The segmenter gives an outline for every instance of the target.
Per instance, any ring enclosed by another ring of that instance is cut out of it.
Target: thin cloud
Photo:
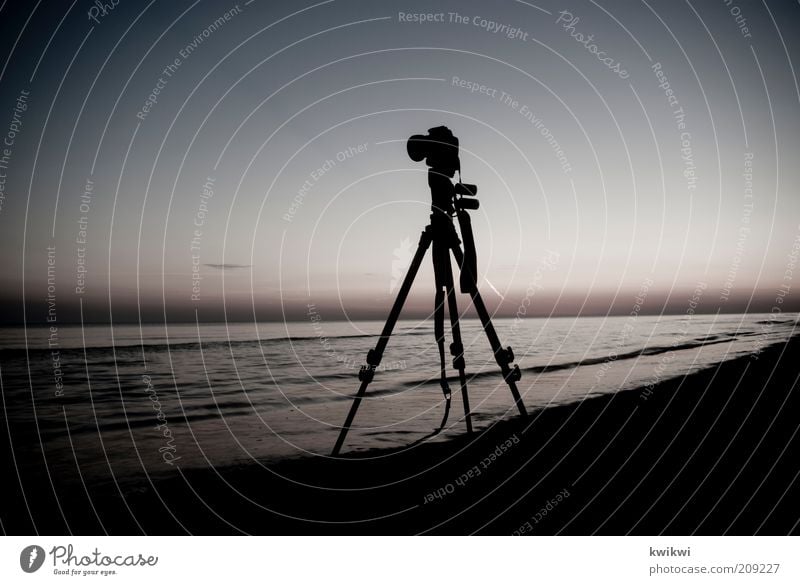
[[[236,264],[232,263],[208,263],[203,265],[207,267],[223,270],[232,269],[237,269],[248,268],[253,265]]]

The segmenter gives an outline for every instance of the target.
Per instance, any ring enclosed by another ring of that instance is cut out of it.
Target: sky
[[[800,60],[800,7],[794,3],[607,1],[394,2],[343,0],[316,2],[129,2],[103,8],[86,0],[70,2],[5,2],[0,9],[0,136],[0,247],[3,251],[0,323],[71,322],[305,320],[313,309],[327,319],[383,319],[431,212],[425,166],[407,158],[406,138],[444,124],[460,139],[463,181],[479,184],[480,208],[472,214],[478,253],[479,286],[489,308],[498,316],[712,312],[786,312],[800,309],[795,276],[800,234],[799,180],[800,92],[794,67]],[[404,315],[425,317],[433,308],[433,272],[428,258],[417,279]]]

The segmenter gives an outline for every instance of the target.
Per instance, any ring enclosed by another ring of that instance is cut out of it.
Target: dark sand
[[[124,487],[121,494],[113,485],[86,485],[94,508],[82,487],[58,489],[69,528],[64,521],[43,474],[37,481],[26,478],[26,492],[39,533],[120,534],[314,533],[555,534],[783,534],[797,532],[800,519],[798,442],[799,400],[797,390],[800,354],[800,336],[785,344],[768,348],[758,356],[740,358],[684,378],[663,382],[649,393],[639,390],[588,399],[581,403],[534,412],[526,423],[518,419],[500,422],[484,433],[400,451],[381,451],[335,460],[316,458],[287,461],[265,468],[256,464],[225,469],[183,472],[185,476],[162,480],[152,489]],[[35,531],[23,500],[6,501],[2,518],[4,531],[15,534]],[[4,484],[13,486],[15,478],[5,477]]]

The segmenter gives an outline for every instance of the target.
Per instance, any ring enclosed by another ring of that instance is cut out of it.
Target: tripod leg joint
[[[371,383],[374,377],[375,371],[375,367],[371,365],[362,365],[359,371],[358,376],[359,381],[369,383]]]
[[[456,342],[450,344],[450,351],[453,358],[453,367],[458,370],[463,370],[466,368],[464,354],[463,344]]]
[[[507,382],[518,382],[521,378],[521,373],[518,365],[511,366],[511,364],[514,360],[514,354],[511,346],[498,350],[495,355],[497,363],[501,367],[504,377]]]
[[[509,346],[498,351],[496,358],[499,365],[503,366],[503,364],[507,365],[511,364],[514,360],[515,356],[512,348]]]
[[[368,365],[374,367],[372,368],[376,368],[380,363],[382,359],[382,354],[380,354],[374,349],[368,350],[366,361]]]
[[[521,380],[521,372],[518,365],[514,365],[512,369],[507,367],[504,375],[506,382],[516,382]]]

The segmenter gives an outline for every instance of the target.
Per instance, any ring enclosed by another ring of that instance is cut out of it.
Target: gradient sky
[[[328,2],[121,2],[112,10],[89,17],[93,2],[6,2],[0,12],[2,55],[0,134],[7,135],[20,91],[30,92],[8,159],[0,219],[3,323],[25,320],[40,323],[47,315],[48,246],[54,248],[56,308],[60,322],[77,320],[82,300],[85,320],[184,320],[257,319],[304,319],[310,302],[327,318],[383,318],[393,297],[393,288],[427,221],[430,202],[423,164],[410,161],[404,149],[407,136],[444,123],[460,138],[463,180],[479,184],[481,208],[473,214],[482,290],[489,305],[501,315],[514,315],[528,293],[528,315],[629,313],[642,286],[647,292],[643,313],[684,312],[693,288],[705,284],[701,310],[743,311],[798,310],[796,286],[776,304],[800,229],[800,98],[794,66],[800,62],[800,8],[796,3],[654,2],[386,2],[337,0]],[[406,314],[427,315],[432,304],[432,270],[426,261]],[[78,295],[79,220],[86,216],[85,289]],[[403,22],[414,13],[441,13],[444,22]],[[655,65],[659,63],[678,104],[669,104]],[[161,90],[147,115],[137,117],[156,86]],[[514,38],[494,30],[490,22],[520,29]],[[598,59],[594,49],[628,73],[622,76]],[[81,197],[91,179],[92,201],[81,211]],[[474,92],[453,82],[455,78],[489,88]],[[200,275],[198,300],[192,300],[193,272]],[[202,198],[205,184],[213,184],[213,197]],[[212,24],[231,9],[225,24]],[[685,113],[680,129],[674,110]],[[752,197],[745,175],[752,171]]]

